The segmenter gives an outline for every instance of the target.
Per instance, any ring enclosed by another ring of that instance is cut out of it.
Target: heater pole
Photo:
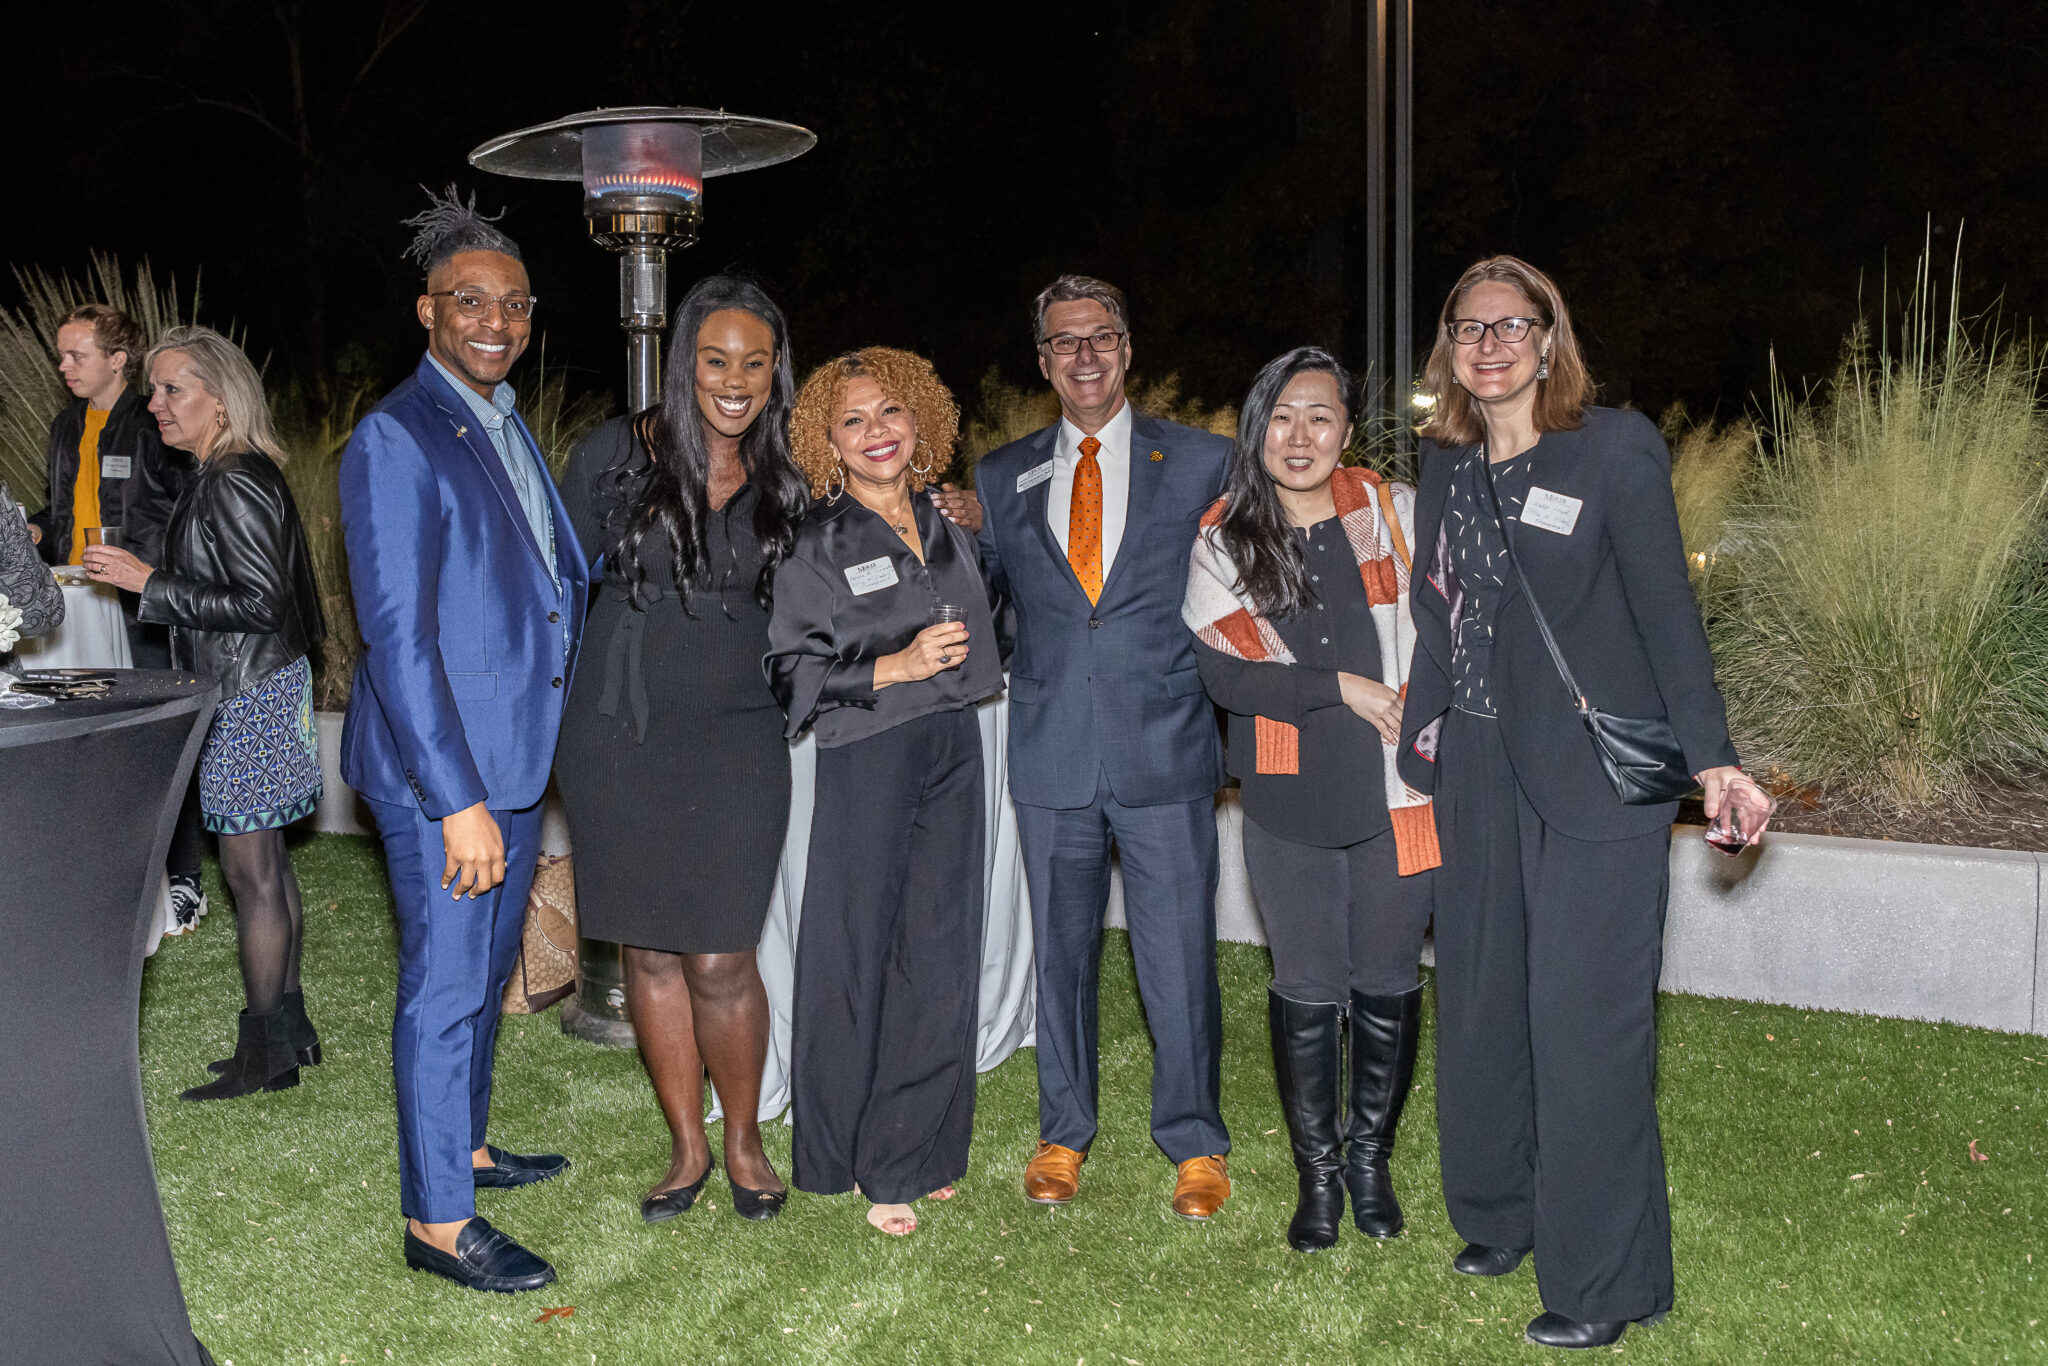
[[[667,251],[661,246],[633,246],[620,253],[621,321],[627,336],[627,383],[629,412],[639,413],[659,400],[661,392],[661,336],[666,327]]]

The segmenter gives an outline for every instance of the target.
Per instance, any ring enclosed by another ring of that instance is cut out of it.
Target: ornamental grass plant
[[[1008,383],[992,365],[977,384],[975,402],[964,420],[959,450],[962,485],[973,488],[973,469],[987,453],[1060,420],[1058,396],[1047,386],[1025,388]],[[1129,400],[1138,412],[1231,437],[1236,435],[1238,411],[1234,405],[1213,406],[1182,393],[1177,371],[1148,384],[1132,384],[1128,391]]]
[[[1691,455],[1727,444],[1719,457],[1678,460],[1680,501],[1736,740],[1751,763],[1883,811],[1942,804],[1970,805],[1981,782],[2035,779],[2048,765],[2048,556],[2044,556],[2043,515],[2048,509],[2048,419],[2043,413],[2037,352],[1972,330],[1959,313],[1952,282],[1944,311],[1923,261],[1895,332],[1853,332],[1833,381],[1821,395],[1797,399],[1775,382],[1765,441],[1733,491],[1724,493],[1735,437],[1700,437]]]

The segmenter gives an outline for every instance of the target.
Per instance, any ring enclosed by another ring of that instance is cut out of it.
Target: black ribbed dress
[[[650,535],[642,546],[644,613],[631,606],[616,566],[617,483],[607,472],[648,459],[623,417],[603,425],[577,445],[563,480],[564,501],[585,553],[605,558],[564,718],[555,769],[570,828],[580,924],[586,937],[668,952],[717,953],[751,951],[760,939],[788,820],[792,777],[783,716],[763,674],[769,616],[753,599],[762,554],[752,526],[758,491],[745,484],[706,523],[714,589],[690,593],[687,613],[672,584],[665,538]]]

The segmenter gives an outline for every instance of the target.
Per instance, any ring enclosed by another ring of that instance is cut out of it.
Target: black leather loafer
[[[434,1273],[470,1289],[500,1293],[515,1293],[539,1289],[557,1278],[554,1268],[547,1262],[490,1225],[483,1217],[475,1216],[458,1232],[454,1257],[415,1236],[408,1225],[404,1244],[406,1264],[412,1269]]]
[[[641,1215],[645,1223],[655,1224],[675,1218],[688,1211],[695,1203],[716,1166],[715,1160],[711,1160],[697,1180],[686,1186],[662,1191],[644,1198],[641,1203]]]
[[[767,1221],[778,1215],[787,1199],[787,1190],[755,1190],[730,1181],[730,1171],[728,1176],[735,1212],[744,1218],[756,1221]]]
[[[1485,1277],[1505,1276],[1516,1270],[1529,1253],[1530,1248],[1515,1249],[1471,1243],[1452,1259],[1453,1269],[1462,1274]]]
[[[507,1152],[486,1144],[486,1150],[492,1159],[492,1165],[472,1168],[476,1189],[509,1189],[529,1185],[552,1178],[569,1169],[571,1164],[568,1158],[553,1154],[522,1155]]]
[[[1536,1345],[1571,1350],[1598,1348],[1621,1341],[1629,1325],[1629,1321],[1597,1322],[1581,1322],[1547,1310],[1531,1321],[1526,1330],[1526,1340]]]

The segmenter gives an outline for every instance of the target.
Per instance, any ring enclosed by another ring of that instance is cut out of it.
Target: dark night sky
[[[159,0],[146,4],[43,8],[13,21],[12,68],[2,90],[14,210],[0,224],[0,261],[76,269],[96,246],[205,283],[207,321],[239,320],[275,375],[327,368],[395,380],[417,352],[409,304],[418,280],[399,259],[419,182],[476,185],[526,247],[552,362],[618,387],[614,261],[583,241],[575,187],[489,178],[466,167],[465,152],[491,135],[600,104],[695,103],[796,121],[820,134],[816,151],[787,166],[709,183],[705,238],[673,266],[676,293],[700,272],[738,264],[759,275],[791,313],[800,366],[842,347],[880,341],[926,351],[962,392],[992,363],[1019,380],[1031,374],[1025,308],[1034,289],[1062,269],[1102,274],[1131,291],[1141,374],[1179,370],[1190,393],[1233,402],[1260,361],[1307,340],[1357,353],[1363,300],[1363,3],[1165,3],[712,5],[699,0],[459,4],[432,0],[359,80],[383,13],[406,15],[419,0],[268,4],[263,0]],[[1987,308],[2002,291],[2008,326],[2048,318],[2048,192],[2034,89],[2046,61],[2037,3],[1971,0],[1945,5],[1417,1],[1417,295],[1425,329],[1456,272],[1478,254],[1514,250],[1556,273],[1574,303],[1609,400],[1733,412],[1761,387],[1771,346],[1792,374],[1819,379],[1883,270],[1902,275],[1931,219],[1941,254],[1964,227],[1965,304]],[[292,42],[303,55],[304,133],[294,110]]]

